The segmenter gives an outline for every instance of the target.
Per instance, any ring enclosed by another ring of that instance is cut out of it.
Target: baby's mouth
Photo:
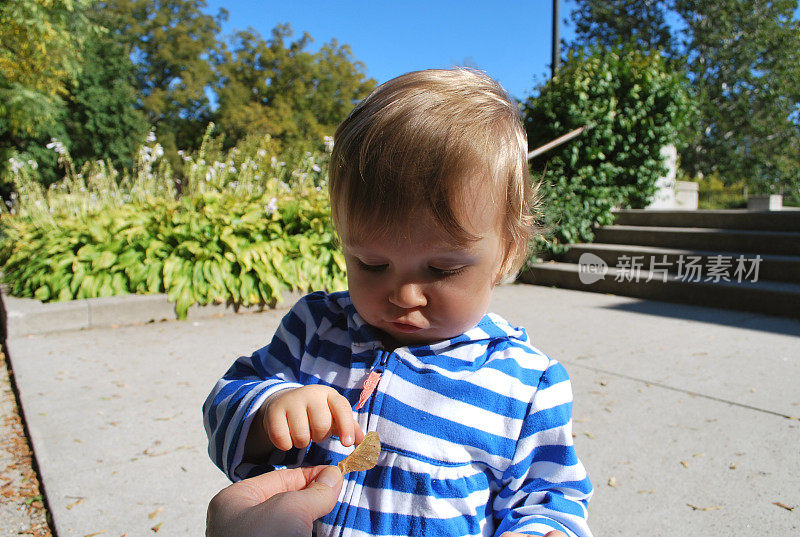
[[[400,322],[393,321],[389,323],[394,329],[400,332],[408,333],[412,333],[423,329],[421,327],[411,324]]]

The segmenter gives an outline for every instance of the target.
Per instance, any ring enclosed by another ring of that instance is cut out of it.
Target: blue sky
[[[381,83],[402,73],[419,69],[467,65],[484,70],[499,81],[513,95],[519,99],[529,96],[537,83],[549,77],[551,56],[552,0],[505,0],[500,2],[443,0],[414,1],[360,0],[325,1],[309,0],[208,0],[208,13],[215,14],[221,6],[229,10],[229,19],[222,28],[225,35],[251,26],[267,39],[277,23],[290,22],[296,38],[307,32],[314,38],[313,50],[334,38],[341,44],[350,44],[354,58],[364,63],[366,74]],[[567,18],[573,7],[573,1],[561,0],[561,19]],[[569,40],[573,33],[562,23],[560,36]]]

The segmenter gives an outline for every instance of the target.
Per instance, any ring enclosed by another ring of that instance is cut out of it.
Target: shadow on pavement
[[[786,335],[800,337],[800,319],[794,319],[736,310],[723,310],[710,307],[695,306],[683,304],[643,300],[642,301],[603,307],[607,309],[686,320]]]

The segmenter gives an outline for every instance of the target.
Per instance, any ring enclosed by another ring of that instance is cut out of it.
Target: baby
[[[537,203],[526,163],[527,142],[516,105],[501,86],[483,73],[462,69],[410,72],[380,86],[354,109],[337,130],[329,173],[332,215],[345,255],[349,291],[329,294],[318,292],[305,296],[287,313],[269,345],[235,362],[203,405],[211,458],[233,481],[279,468],[339,463],[369,431],[378,431],[383,449],[375,469],[347,474],[337,505],[315,525],[317,535],[474,536],[561,535],[591,536],[585,517],[592,487],[572,444],[572,392],[565,368],[532,346],[526,331],[487,311],[494,287],[522,264],[534,229],[531,215]]]

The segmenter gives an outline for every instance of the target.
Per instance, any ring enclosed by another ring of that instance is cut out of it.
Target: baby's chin
[[[381,330],[382,335],[381,340],[386,348],[411,347],[416,346],[431,345],[449,340],[459,336],[468,330],[472,326],[463,330],[442,331],[433,329],[420,330],[412,333],[406,333],[394,331]]]

